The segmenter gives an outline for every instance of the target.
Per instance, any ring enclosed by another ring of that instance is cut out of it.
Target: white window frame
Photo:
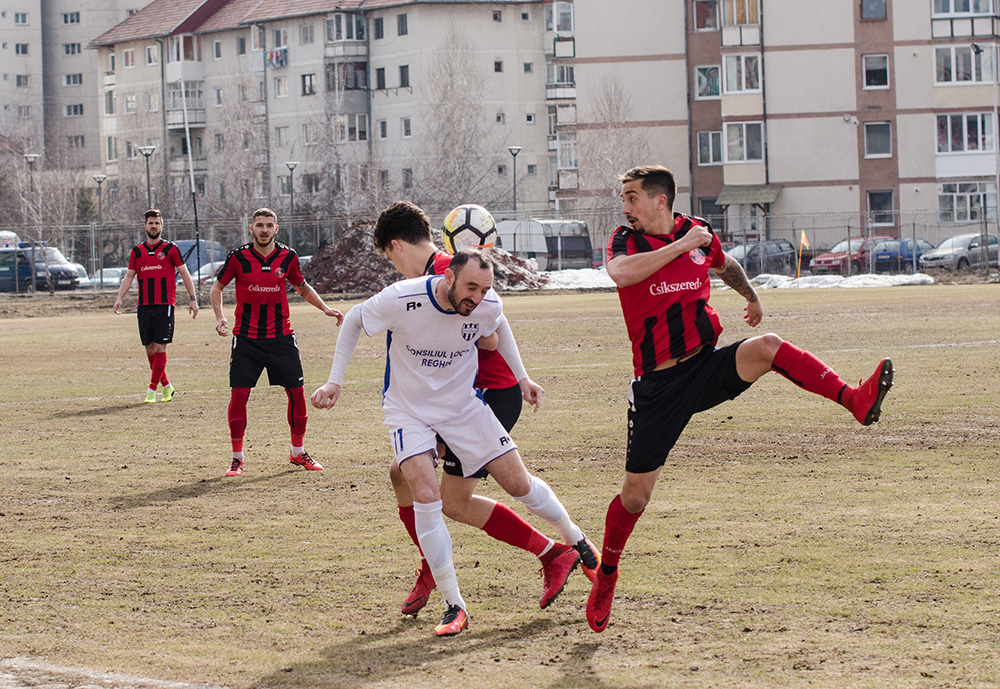
[[[123,98],[123,110],[125,114],[135,114],[137,110],[137,97],[134,93],[130,95],[125,95]]]
[[[285,147],[289,145],[289,126],[276,126],[274,130],[275,138],[275,147]]]
[[[724,161],[723,133],[721,129],[714,131],[701,131],[697,132],[697,140],[698,162],[698,166],[709,166],[722,165]],[[706,159],[703,155],[703,144],[707,144],[708,156]]]
[[[721,65],[715,65],[700,65],[695,67],[695,100],[721,100],[722,82]],[[712,83],[711,78],[711,73],[713,70],[716,93],[703,95],[703,90]]]
[[[222,40],[214,40],[213,43],[213,59],[218,60],[222,59]]]
[[[938,155],[943,155],[977,153],[993,153],[995,149],[995,142],[993,116],[993,112],[962,112],[936,115],[935,123],[937,136],[936,151]],[[954,147],[956,127],[960,128],[959,137],[962,144],[961,148]],[[970,147],[970,132],[974,129],[979,131],[973,133],[979,147]],[[946,125],[946,137],[942,140],[942,124]]]
[[[315,39],[314,34],[314,24],[304,24],[300,26],[300,45],[308,45],[313,44]]]
[[[122,58],[123,68],[127,68],[126,69],[135,67],[135,49],[127,49],[122,51]]]
[[[868,54],[862,56],[862,90],[888,90],[890,87],[890,77],[888,56],[887,52],[878,54]],[[885,84],[868,85],[868,73],[880,71],[878,67],[869,67],[869,61],[880,60],[884,61],[883,67],[885,74]]]
[[[80,23],[80,12],[70,12],[68,13],[63,13],[62,16],[64,24],[76,24]]]
[[[71,73],[64,75],[64,86],[78,86],[83,84],[82,73]]]
[[[938,221],[944,223],[965,223],[982,219],[982,211],[986,214],[988,220],[994,220],[996,201],[995,183],[987,182],[963,181],[945,183],[938,185]],[[974,202],[978,197],[979,203]],[[950,202],[943,201],[950,198]]]
[[[158,53],[157,46],[153,45],[145,47],[145,64],[148,66],[154,66],[158,64]]]
[[[760,17],[760,11],[759,0],[722,0],[723,5],[722,10],[722,22],[723,26],[748,26],[759,25]]]
[[[402,138],[407,139],[412,138],[412,122],[410,117],[401,117],[401,130]]]
[[[69,104],[65,106],[66,110],[65,115],[67,117],[78,117],[83,116],[83,104]]]
[[[941,46],[935,48],[934,75],[934,85],[977,84],[991,82],[993,78],[992,71],[992,64],[994,60],[983,60],[982,51],[978,53],[971,45],[964,45]],[[971,72],[968,79],[956,79],[959,63],[967,60]],[[947,60],[948,79],[941,79],[943,74],[941,69],[942,59]],[[989,46],[990,53],[994,54],[994,48]]]
[[[14,26],[27,26],[29,22],[28,21],[28,13],[24,12],[14,12]]]
[[[288,87],[288,78],[284,76],[274,78],[274,90],[275,98],[286,98],[289,96]]]
[[[693,30],[696,32],[701,32],[718,31],[720,22],[719,15],[719,0],[692,0],[692,22],[694,26]],[[699,15],[698,7],[703,5],[707,8],[704,16],[711,18],[705,26],[697,27],[697,19]]]
[[[882,158],[891,158],[893,154],[892,149],[892,134],[891,123],[887,121],[882,121],[878,122],[864,122],[864,156],[867,159]],[[888,152],[882,151],[878,151],[874,152],[869,149],[874,140],[875,128],[888,130]]]
[[[223,104],[223,90],[219,87],[214,87],[214,107],[221,107]]]
[[[312,146],[320,144],[320,134],[318,125],[310,123],[302,124],[302,134],[303,144],[306,146]]]
[[[388,140],[388,124],[386,119],[379,119],[377,123],[378,136],[379,140]]]
[[[753,122],[737,122],[725,124],[725,151],[724,162],[728,164],[749,163],[759,163],[763,161],[763,126],[761,121]],[[760,148],[760,158],[750,158],[747,143],[749,138],[747,132],[757,129]],[[739,147],[738,155],[732,155],[736,145]],[[738,137],[739,141],[734,141],[734,135]]]
[[[736,54],[724,56],[722,85],[723,93],[729,94],[748,93],[761,93],[760,64],[760,54]]]
[[[29,43],[15,43],[15,55],[26,56],[29,54]]]
[[[966,17],[988,15],[995,14],[994,0],[932,0],[932,18],[957,17]]]
[[[872,227],[891,227],[895,225],[895,193],[891,190],[869,190],[866,195],[866,205],[868,213],[869,222]],[[890,202],[890,211],[873,211],[871,208],[871,200],[872,194],[889,194]],[[889,222],[880,219],[876,219],[878,215],[889,212]]]

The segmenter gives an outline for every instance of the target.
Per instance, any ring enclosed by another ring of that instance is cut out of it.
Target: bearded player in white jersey
[[[528,377],[493,285],[493,265],[477,250],[458,251],[443,276],[431,276],[399,281],[349,311],[340,330],[329,381],[310,396],[315,408],[332,408],[339,399],[347,366],[362,332],[370,336],[388,331],[387,383],[383,393],[383,409],[396,461],[413,495],[417,538],[447,606],[442,623],[434,631],[439,636],[453,636],[469,626],[466,605],[460,593],[452,557],[452,541],[442,515],[440,489],[435,467],[438,434],[460,459],[467,477],[485,468],[506,492],[548,523],[587,560],[595,557],[580,528],[575,525],[553,491],[544,481],[528,473],[512,439],[474,388],[478,362],[475,342],[483,335],[498,334],[498,350],[513,371],[525,401],[537,410],[544,390]]]

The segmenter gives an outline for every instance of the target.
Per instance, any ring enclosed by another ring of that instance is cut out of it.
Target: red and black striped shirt
[[[293,333],[289,318],[289,305],[286,290],[287,284],[300,285],[305,282],[300,270],[298,256],[294,250],[277,243],[269,256],[264,257],[255,251],[251,242],[231,252],[218,273],[217,280],[223,288],[235,279],[236,302],[235,321],[232,334],[253,339],[263,339],[289,335]]]
[[[685,356],[704,344],[715,345],[723,329],[717,313],[708,303],[710,292],[709,269],[721,267],[726,258],[717,236],[713,232],[711,246],[699,248],[677,257],[645,279],[633,285],[617,288],[633,352],[633,364],[636,377],[653,370],[664,361]],[[655,250],[680,238],[696,225],[703,225],[711,231],[710,225],[703,219],[674,213],[674,231],[668,235],[647,235],[622,226],[613,233],[608,246],[609,261],[619,255],[630,255]]]
[[[176,281],[176,270],[183,262],[178,248],[171,242],[161,240],[154,245],[144,242],[133,248],[129,258],[128,268],[135,272],[138,286],[138,306],[166,305],[175,305]]]

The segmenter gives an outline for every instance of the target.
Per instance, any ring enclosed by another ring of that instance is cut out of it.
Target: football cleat
[[[175,390],[171,384],[169,384],[162,388],[162,402],[168,402],[171,400]]]
[[[437,625],[434,632],[438,636],[453,636],[468,628],[468,616],[466,611],[462,608],[456,605],[448,605],[441,624]]]
[[[606,575],[599,570],[591,591],[587,600],[586,611],[587,620],[590,627],[594,632],[603,632],[607,625],[610,615],[618,574],[617,568],[612,575]]]
[[[881,403],[892,385],[894,369],[891,359],[886,358],[881,361],[877,369],[866,381],[860,382],[854,393],[851,411],[858,422],[865,426],[869,425],[879,420]]]
[[[543,579],[543,592],[539,604],[542,609],[549,606],[563,590],[570,575],[580,561],[580,555],[574,548],[555,543],[554,548],[566,548],[563,552],[543,564],[540,573]]]
[[[147,403],[155,403],[156,401],[155,391],[151,389],[147,389],[147,390],[144,402]]]
[[[231,465],[229,469],[226,473],[226,476],[238,476],[242,474],[244,465],[244,460],[237,458],[233,458]]]
[[[407,615],[414,615],[425,606],[428,601],[429,595],[434,589],[436,585],[432,572],[425,561],[420,570],[417,570],[417,579],[411,591],[406,598],[401,609],[402,614]]]
[[[592,584],[596,579],[597,571],[600,566],[600,557],[596,548],[589,538],[585,536],[573,547],[580,553],[581,559],[581,570]]]
[[[312,459],[307,452],[303,451],[302,454],[297,457],[290,455],[290,463],[300,466],[308,470],[315,471],[319,471],[323,470],[323,467]]]

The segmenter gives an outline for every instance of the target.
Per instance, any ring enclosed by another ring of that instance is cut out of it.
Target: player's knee
[[[469,505],[469,500],[456,499],[454,496],[442,495],[442,512],[448,518],[461,523],[467,523],[468,519],[467,513]]]
[[[622,489],[620,496],[621,503],[625,510],[633,514],[644,511],[651,498],[652,489],[645,489],[637,487]]]
[[[391,485],[395,488],[406,485],[406,482],[397,464],[394,462],[389,469],[389,474]]]
[[[774,333],[768,333],[751,339],[755,359],[769,363],[772,361],[778,350],[784,341],[781,337]]]

